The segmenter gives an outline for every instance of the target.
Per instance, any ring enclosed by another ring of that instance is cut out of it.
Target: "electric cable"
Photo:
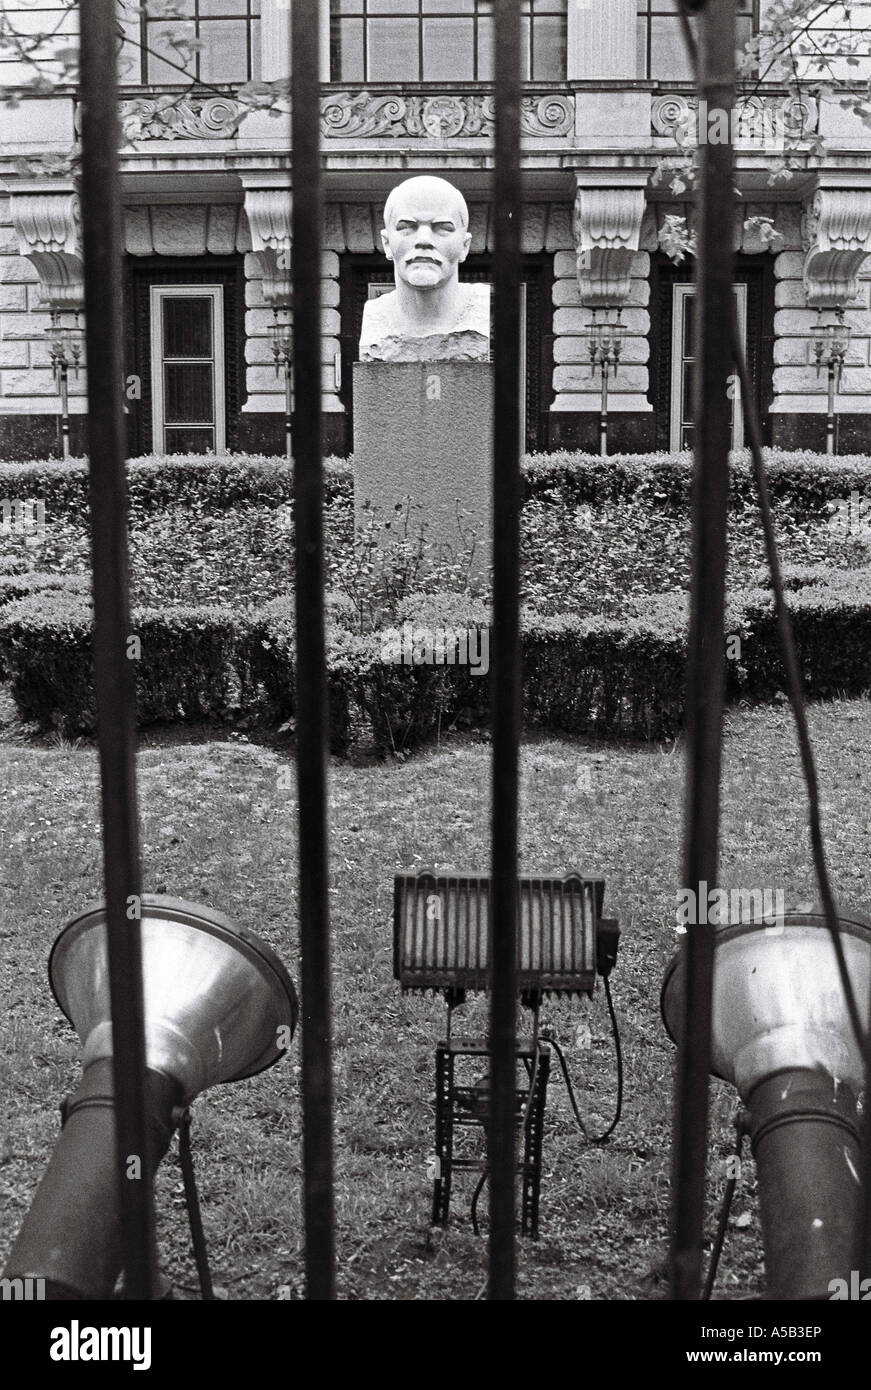
[[[718,1221],[718,1226],[702,1297],[703,1302],[710,1300],[728,1225],[732,1203],[738,1180],[737,1173],[728,1179]],[[731,1156],[737,1159],[740,1169],[741,1155],[746,1127],[745,1113],[740,1112],[735,1121],[736,1135],[736,1146]]]
[[[612,998],[608,976],[604,976],[603,980],[611,1023],[617,1070],[617,1098],[614,1118],[609,1126],[599,1135],[591,1134],[582,1119],[562,1049],[550,1030],[543,1032],[542,1037],[553,1046],[558,1058],[577,1125],[588,1142],[597,1145],[607,1141],[616,1128],[622,1116],[624,1084],[622,1048],[617,1020]]]

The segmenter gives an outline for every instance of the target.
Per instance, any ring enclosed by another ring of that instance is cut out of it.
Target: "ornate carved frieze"
[[[854,299],[859,291],[859,275],[866,257],[871,251],[871,189],[850,189],[822,188],[817,190],[804,222],[804,236],[807,253],[804,269],[804,284],[809,307],[832,308],[842,306]]]
[[[330,94],[321,101],[321,121],[325,138],[407,137],[438,140],[461,138],[492,138],[495,131],[494,96],[467,92],[462,94],[408,95],[349,90]],[[574,110],[571,98],[560,94],[525,95],[521,103],[521,130],[523,135],[534,139],[567,137],[573,130]]]
[[[251,233],[252,250],[259,257],[264,298],[272,307],[287,307],[291,301],[292,193],[286,188],[249,188],[245,190],[245,209]]]
[[[669,94],[654,98],[651,109],[651,135],[673,138],[681,145],[694,145],[700,142],[725,143],[731,137],[736,148],[755,148],[775,150],[815,136],[818,130],[819,114],[818,103],[811,97],[754,96],[737,99],[729,131],[726,126],[724,113],[708,108],[706,103],[680,94]]]
[[[152,139],[163,140],[186,139],[217,139],[232,138],[246,112],[243,104],[229,97],[168,96],[156,98],[136,98],[122,102],[120,117],[125,140],[131,144]]]
[[[576,196],[574,222],[579,284],[583,302],[590,307],[623,305],[629,297],[633,254],[638,250],[645,203],[644,188],[634,186],[602,188],[580,186]]]
[[[19,194],[11,198],[11,214],[18,240],[20,254],[30,260],[39,274],[42,300],[53,310],[81,310],[84,297],[83,266],[81,252],[81,214],[79,196],[69,191],[56,194]]]

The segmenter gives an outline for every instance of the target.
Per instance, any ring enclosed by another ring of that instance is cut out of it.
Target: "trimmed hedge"
[[[692,474],[692,455],[687,452],[677,454],[615,455],[604,457],[566,452],[528,455],[524,462],[525,497],[558,497],[564,505],[597,504],[645,493],[653,505],[664,507],[683,507],[689,504]],[[764,458],[771,500],[790,510],[796,519],[823,514],[830,503],[857,493],[871,496],[871,459],[863,455],[830,457],[808,451],[785,452],[766,448]],[[730,499],[732,506],[756,506],[757,493],[749,450],[738,450],[731,455],[730,480]]]
[[[131,512],[135,517],[177,504],[221,511],[243,502],[275,508],[292,502],[293,469],[283,458],[242,455],[146,457],[129,461],[127,470]],[[605,460],[596,455],[563,451],[525,456],[523,467],[526,498],[559,496],[565,504],[595,504],[643,493],[657,506],[684,507],[689,499],[692,463],[690,454],[611,455]],[[834,457],[804,451],[786,452],[769,449],[764,454],[772,499],[791,509],[797,518],[821,514],[828,504],[856,493],[871,496],[871,460],[861,455]],[[87,461],[41,460],[17,463],[0,463],[0,497],[11,499],[43,498],[54,506],[84,515],[87,509]],[[741,450],[732,455],[731,486],[733,505],[756,505],[749,451]],[[353,459],[328,458],[325,462],[326,497],[350,496],[353,484]]]
[[[871,570],[823,571],[821,567],[807,567],[784,576],[800,668],[806,693],[819,699],[846,694],[862,694],[871,689]],[[777,622],[771,589],[749,590],[744,598],[744,616],[751,635],[742,648],[743,683],[754,698],[767,699],[785,687],[785,671],[780,653]]]
[[[687,616],[687,595],[672,593],[637,601],[634,613],[621,620],[523,613],[524,702],[527,723],[560,732],[623,738],[661,739],[675,735],[683,720]],[[284,723],[293,717],[294,647],[293,613],[290,601],[280,600],[248,612],[224,607],[135,610],[131,629],[142,641],[137,669],[139,723],[200,721]],[[467,664],[403,664],[395,630],[360,635],[333,618],[328,627],[328,671],[332,748],[338,754],[363,745],[381,751],[408,749],[455,723],[486,727],[490,681]],[[43,588],[0,607],[0,662],[9,676],[18,712],[23,719],[70,736],[95,731],[90,604],[83,591]],[[840,574],[828,571],[790,590],[789,600],[808,697],[863,693],[871,687],[871,570]],[[726,631],[741,638],[741,658],[727,667],[731,697],[768,698],[784,685],[771,592],[757,587],[732,596]],[[479,601],[456,595],[431,595],[405,600],[399,624],[454,633],[485,630],[490,617]]]
[[[128,496],[131,514],[146,514],[175,505],[187,505],[207,510],[224,510],[244,502],[273,508],[291,503],[293,496],[293,470],[284,459],[244,454],[212,456],[193,455],[164,457],[149,456],[127,461]],[[40,497],[55,507],[85,516],[88,509],[88,467],[86,459],[0,462],[0,496],[14,501]],[[351,494],[352,480],[348,462],[330,457],[324,461],[327,499],[336,494]]]
[[[131,634],[141,639],[141,656],[136,665],[139,723],[218,721],[240,718],[256,706],[256,661],[252,661],[266,630],[259,614],[218,607],[133,610]],[[53,729],[67,736],[94,732],[96,726],[92,642],[92,609],[87,596],[79,591],[44,591],[8,603],[0,612],[0,664],[10,680],[13,697],[20,716],[45,731]]]

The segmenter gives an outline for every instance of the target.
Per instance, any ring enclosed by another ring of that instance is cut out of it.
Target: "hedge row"
[[[283,458],[239,454],[227,455],[150,456],[127,461],[128,500],[132,515],[143,515],[172,506],[201,507],[204,511],[228,509],[241,503],[275,508],[293,501],[293,470]],[[88,468],[86,459],[0,462],[0,497],[12,500],[41,498],[58,510],[84,514],[88,507]],[[325,481],[328,500],[336,493],[350,493],[351,477],[347,460],[328,458],[325,462]]]
[[[670,594],[639,601],[634,616],[621,620],[564,616],[545,618],[527,609],[522,617],[526,724],[561,732],[616,738],[660,739],[676,734],[683,719],[687,613],[686,595]],[[284,599],[247,613],[224,607],[136,610],[132,626],[142,646],[136,668],[140,723],[199,721],[284,723],[293,716],[294,642],[291,604]],[[486,726],[489,681],[469,665],[401,664],[402,643],[414,642],[414,627],[474,631],[487,641],[486,616],[479,603],[454,596],[449,605],[431,596],[428,609],[407,601],[389,652],[386,633],[360,635],[334,621],[328,626],[328,666],[332,748],[339,755],[363,744],[381,752],[409,747],[456,723]],[[69,736],[94,731],[91,612],[85,593],[46,590],[9,601],[0,611],[0,660],[9,678],[21,718]],[[871,571],[801,583],[789,593],[807,696],[862,693],[871,688]],[[741,637],[741,655],[728,666],[731,697],[768,698],[784,685],[771,594],[760,587],[733,597],[726,630]],[[475,655],[490,655],[487,647],[475,647]]]
[[[221,510],[242,503],[276,507],[292,501],[292,468],[285,460],[251,455],[198,456],[135,459],[127,464],[131,513],[144,515],[174,504]],[[595,504],[641,494],[658,506],[684,506],[689,498],[692,463],[689,453],[597,456],[566,452],[528,455],[523,462],[526,497],[556,497],[568,504]],[[818,514],[829,504],[857,493],[871,496],[871,461],[860,455],[832,458],[816,453],[766,450],[766,467],[773,500],[791,509],[797,518]],[[11,499],[44,498],[57,508],[83,513],[87,506],[87,466],[85,460],[55,461],[0,463],[0,497]],[[733,504],[754,504],[756,495],[748,450],[734,453],[730,478]],[[353,460],[327,459],[325,466],[327,499],[351,492]]]

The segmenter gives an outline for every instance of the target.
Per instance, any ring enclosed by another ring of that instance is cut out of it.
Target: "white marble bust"
[[[360,342],[360,361],[486,360],[489,354],[490,318],[490,286],[459,283],[458,267],[467,257],[471,241],[467,204],[458,189],[442,178],[423,176],[406,180],[392,191],[385,206],[382,242],[386,256],[394,262],[395,290],[365,304]]]

